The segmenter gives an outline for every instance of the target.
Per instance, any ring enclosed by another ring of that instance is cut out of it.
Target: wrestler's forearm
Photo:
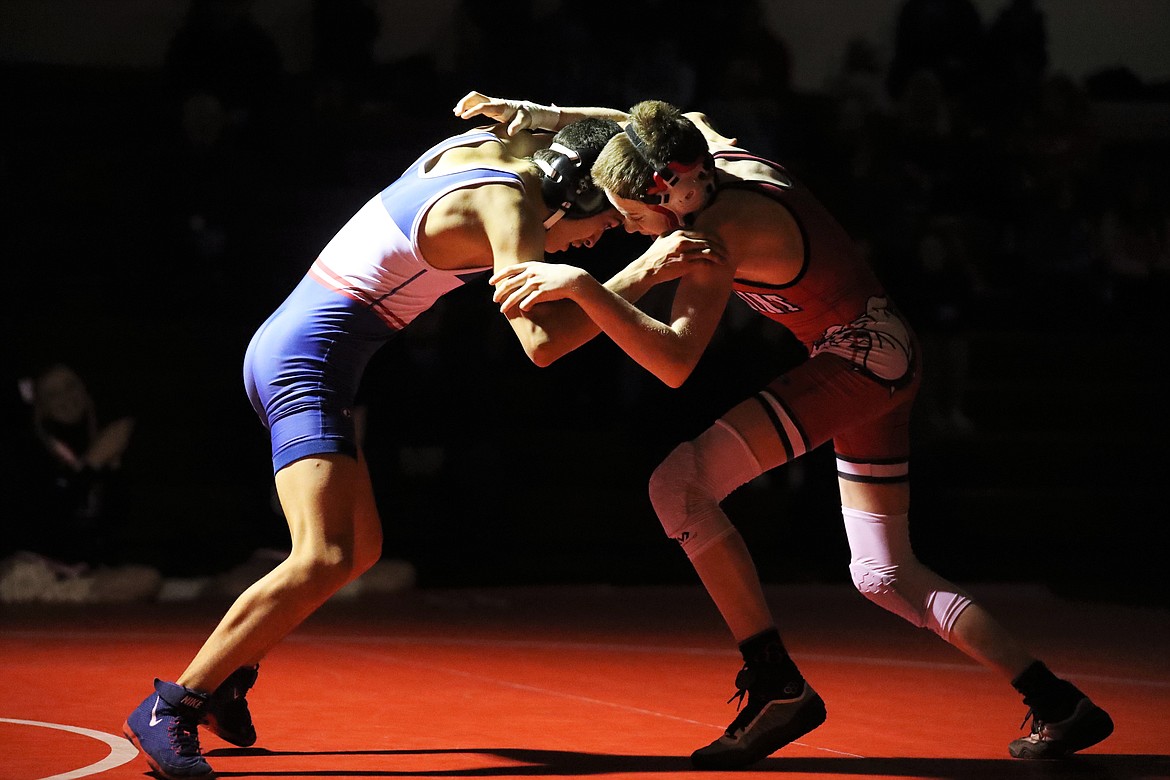
[[[588,118],[609,119],[621,123],[626,122],[629,118],[628,113],[615,109],[603,107],[562,107],[558,106],[559,116],[556,126],[548,129],[553,130],[559,130],[573,122]]]

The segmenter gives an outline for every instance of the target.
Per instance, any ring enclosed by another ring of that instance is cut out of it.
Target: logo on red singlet
[[[774,293],[758,293],[735,290],[735,293],[753,309],[766,315],[771,314],[790,314],[801,311],[801,307]]]
[[[908,326],[890,306],[886,297],[873,296],[868,299],[866,312],[848,324],[829,326],[809,351],[811,356],[826,352],[840,356],[875,377],[887,382],[896,382],[910,376],[914,360],[913,345]]]

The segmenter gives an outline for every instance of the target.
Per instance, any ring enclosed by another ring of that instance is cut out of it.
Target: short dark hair
[[[551,148],[540,150],[533,154],[533,160],[538,162],[541,171],[542,193],[548,206],[564,210],[566,218],[585,218],[601,212],[610,207],[604,194],[593,181],[590,170],[609,139],[621,132],[621,127],[615,121],[607,119],[588,118],[568,124],[553,136],[553,142],[572,151],[577,159]]]

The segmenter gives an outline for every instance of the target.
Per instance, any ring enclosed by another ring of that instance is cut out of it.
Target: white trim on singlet
[[[407,237],[416,256],[429,268],[442,273],[455,273],[449,270],[438,268],[429,263],[422,254],[418,244],[418,234],[422,221],[439,199],[452,192],[485,184],[498,183],[518,187],[523,194],[527,191],[523,180],[518,173],[511,171],[499,171],[475,165],[438,172],[427,170],[439,156],[450,150],[470,146],[474,143],[493,141],[502,145],[503,141],[496,135],[481,129],[472,129],[462,134],[448,138],[432,147],[416,160],[414,175],[421,180],[432,180],[477,170],[484,170],[484,176],[475,179],[459,181],[439,190],[426,200],[415,213]],[[458,274],[468,274],[490,270],[493,266],[459,269]]]

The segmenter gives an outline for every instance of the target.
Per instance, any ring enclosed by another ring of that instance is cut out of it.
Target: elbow
[[[538,367],[545,368],[551,365],[559,356],[547,348],[542,347],[528,350],[528,355],[532,362]]]
[[[555,348],[547,333],[541,328],[533,326],[525,320],[515,320],[513,322],[514,328],[519,321],[524,326],[516,328],[516,334],[525,353],[532,363],[539,367],[546,367],[560,357],[559,351]]]
[[[549,366],[565,354],[565,350],[552,341],[546,340],[541,340],[526,346],[526,352],[532,362],[539,367],[544,368]]]
[[[518,316],[511,319],[511,323],[527,356],[538,367],[547,367],[577,347],[586,340],[572,328],[564,326],[558,319],[554,327],[548,327],[526,316]],[[548,308],[558,302],[539,305]]]
[[[691,374],[691,370],[675,370],[677,371],[668,372],[659,375],[660,380],[669,387],[673,389],[678,389],[684,384]]]
[[[673,389],[677,389],[681,387],[693,372],[696,363],[692,361],[676,361],[660,368],[654,373],[663,383]]]

